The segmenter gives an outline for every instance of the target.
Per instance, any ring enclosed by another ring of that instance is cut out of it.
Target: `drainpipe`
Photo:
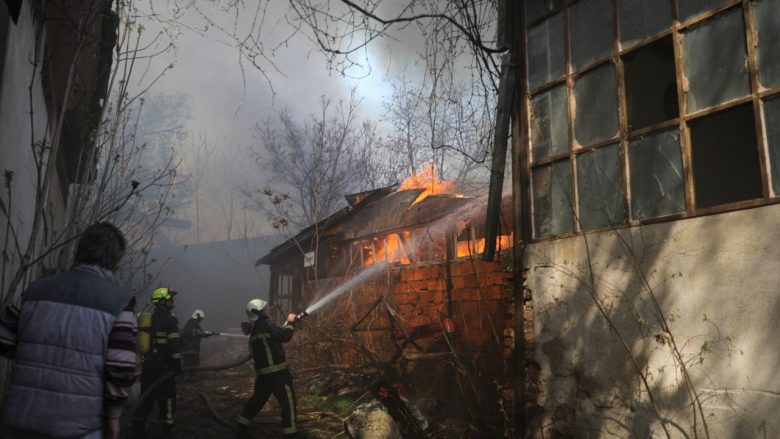
[[[447,305],[447,317],[442,320],[442,325],[444,332],[450,335],[455,334],[455,325],[453,317],[453,302],[452,297],[453,291],[452,272],[451,267],[454,256],[454,249],[455,231],[447,231],[445,234],[445,251],[446,263],[445,261],[446,279]]]
[[[447,316],[450,320],[453,316],[452,303],[452,294],[453,288],[451,264],[454,258],[454,250],[453,246],[454,236],[453,232],[446,232],[446,244],[445,248],[446,260],[446,280],[447,302]]]

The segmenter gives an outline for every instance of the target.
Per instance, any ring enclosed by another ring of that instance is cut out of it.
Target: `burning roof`
[[[420,172],[403,181],[396,191],[392,191],[392,187],[388,187],[344,196],[350,205],[318,224],[309,227],[294,237],[274,249],[267,255],[257,261],[257,265],[270,264],[273,260],[290,252],[300,252],[296,243],[301,243],[305,247],[319,234],[319,238],[338,235],[343,240],[354,240],[401,229],[424,225],[435,221],[474,201],[454,192],[454,183],[442,180],[436,174],[436,167],[430,163]]]

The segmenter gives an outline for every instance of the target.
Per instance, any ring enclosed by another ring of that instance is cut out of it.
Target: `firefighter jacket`
[[[168,311],[160,307],[156,307],[152,316],[151,331],[151,341],[150,350],[144,359],[143,371],[144,375],[151,374],[156,376],[160,376],[168,372],[181,373],[181,358],[180,337],[177,318]]]
[[[197,354],[200,352],[200,340],[206,336],[205,332],[202,329],[199,322],[195,319],[191,317],[183,327],[181,337],[182,353]]]
[[[250,350],[254,359],[256,371],[257,375],[264,375],[287,369],[287,365],[284,350],[281,344],[290,341],[294,332],[294,325],[290,323],[280,327],[270,322],[267,316],[261,314],[258,319],[254,323],[250,335]]]

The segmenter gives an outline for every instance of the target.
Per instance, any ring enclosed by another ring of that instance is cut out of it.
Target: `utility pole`
[[[506,349],[511,349],[511,355],[506,360],[507,368],[505,372],[513,383],[514,407],[509,413],[511,425],[506,425],[505,436],[524,439],[527,431],[525,404],[526,373],[525,326],[524,311],[525,307],[524,264],[525,243],[528,230],[522,208],[528,204],[524,202],[525,181],[523,145],[529,136],[522,122],[526,117],[527,109],[522,98],[526,92],[526,83],[524,27],[524,0],[499,0],[498,40],[509,50],[503,57],[498,99],[486,222],[484,260],[494,260],[500,222],[506,155],[511,121],[513,130],[512,143],[512,176],[513,260],[512,311],[504,335]]]

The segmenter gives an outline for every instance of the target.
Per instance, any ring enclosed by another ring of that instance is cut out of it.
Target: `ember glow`
[[[439,194],[451,194],[462,198],[462,195],[455,193],[455,186],[454,182],[440,179],[437,174],[435,163],[431,162],[425,165],[421,171],[405,179],[399,186],[399,191],[413,189],[425,189],[417,198],[412,205],[419,203],[430,195]]]
[[[456,257],[470,257],[484,253],[485,245],[485,237],[471,241],[457,241]],[[512,247],[512,235],[499,235],[496,240],[496,250],[504,250]]]

